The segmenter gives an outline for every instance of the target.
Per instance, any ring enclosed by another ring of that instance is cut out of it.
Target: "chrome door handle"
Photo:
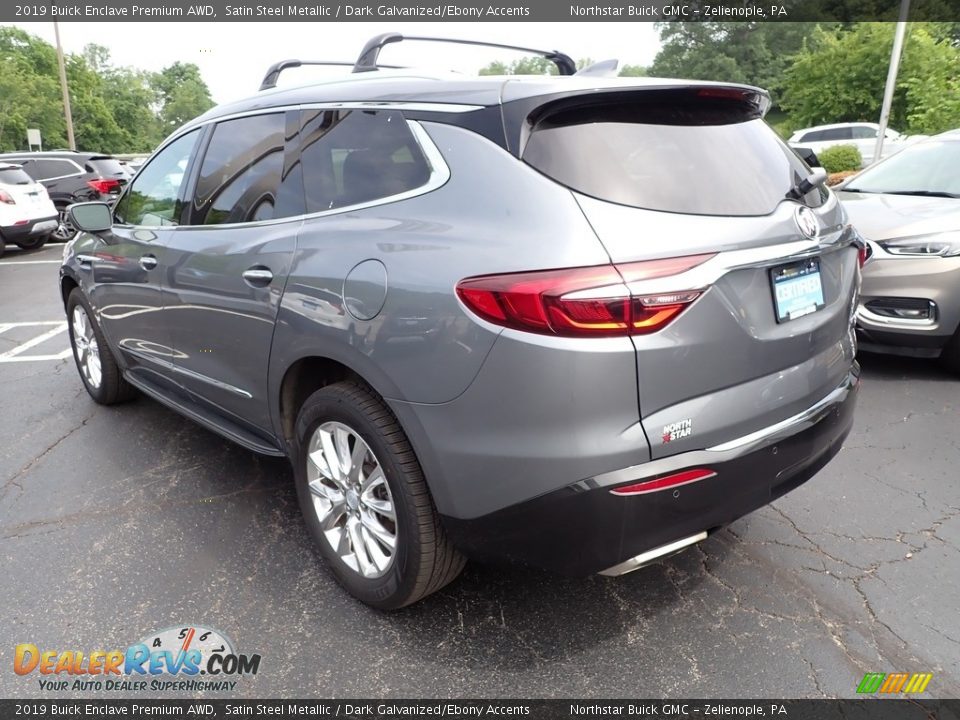
[[[93,264],[96,258],[94,256],[85,254],[79,254],[75,256],[77,261],[83,268],[88,269]]]
[[[156,257],[152,255],[143,255],[139,260],[139,265],[145,270],[151,270],[157,267],[158,261]]]
[[[273,278],[273,274],[268,268],[260,267],[253,267],[243,272],[242,276],[249,284],[261,287],[269,284]]]

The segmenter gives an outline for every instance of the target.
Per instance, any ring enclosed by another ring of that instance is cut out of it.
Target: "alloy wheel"
[[[397,549],[397,523],[393,498],[381,464],[365,441],[351,427],[339,422],[326,422],[317,427],[310,439],[307,455],[307,480],[314,508],[326,541],[345,565],[364,578],[382,577],[392,565]]]
[[[99,345],[96,338],[92,324],[83,305],[77,305],[74,309],[71,317],[73,342],[79,365],[85,379],[91,388],[98,390],[102,382],[102,371]]]

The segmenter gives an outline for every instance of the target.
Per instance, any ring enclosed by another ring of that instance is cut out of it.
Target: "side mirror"
[[[68,215],[73,225],[80,230],[90,233],[100,233],[111,229],[113,224],[113,215],[110,206],[103,202],[87,202],[70,205],[68,209]]]

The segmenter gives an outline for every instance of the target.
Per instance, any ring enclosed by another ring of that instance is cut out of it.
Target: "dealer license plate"
[[[781,323],[807,315],[822,309],[825,305],[820,269],[819,258],[811,258],[803,261],[771,269],[771,278],[777,323]]]

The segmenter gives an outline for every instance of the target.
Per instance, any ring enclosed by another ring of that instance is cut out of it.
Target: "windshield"
[[[800,180],[810,174],[809,168],[777,136],[764,121],[733,113],[723,114],[705,101],[672,103],[665,99],[655,104],[637,103],[602,104],[551,115],[534,127],[523,153],[523,160],[556,181],[592,197],[634,207],[680,213],[732,216],[754,216],[770,214]],[[815,207],[823,202],[819,191],[812,191],[805,201]]]
[[[880,163],[865,170],[842,189],[852,192],[960,196],[960,141],[927,141],[910,146]]]

